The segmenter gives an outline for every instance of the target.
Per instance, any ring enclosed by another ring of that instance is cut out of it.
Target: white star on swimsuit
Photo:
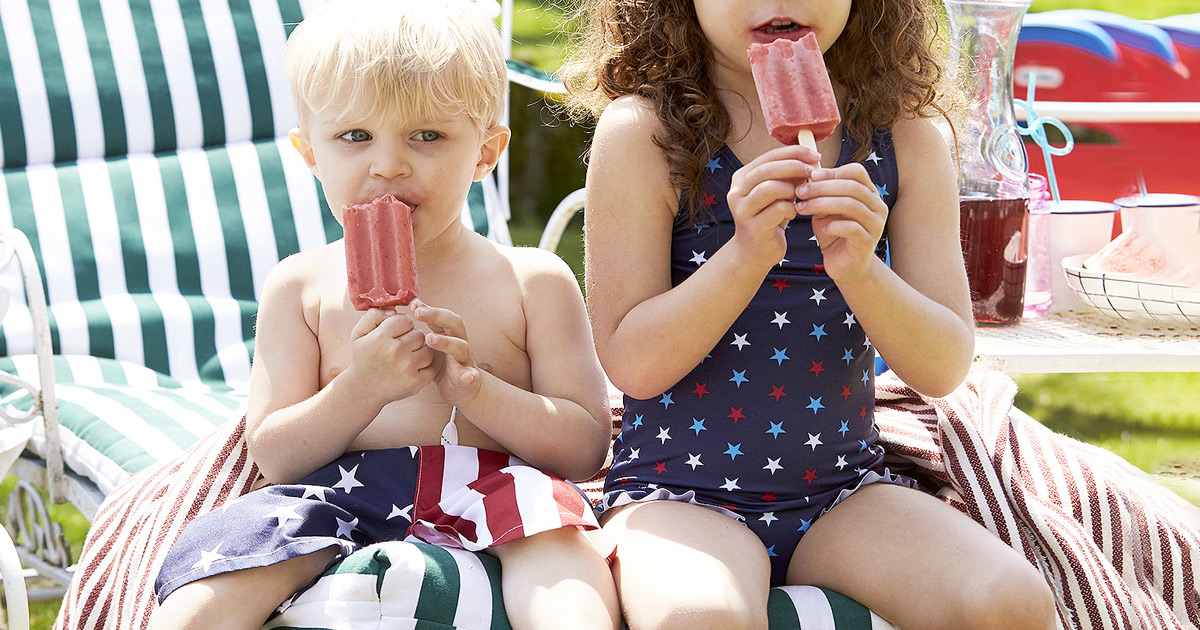
[[[770,322],[778,325],[780,329],[786,324],[792,323],[786,317],[787,313],[786,311],[781,314],[777,312],[774,312],[775,318]]]
[[[780,463],[781,458],[767,458],[767,465],[762,468],[770,471],[772,475],[777,471],[784,468]]]
[[[721,485],[720,488],[729,491],[737,490],[741,487],[737,484],[738,479],[731,480],[725,477],[725,484]]]
[[[739,335],[734,333],[735,340],[729,344],[737,346],[740,352],[745,345],[752,345],[746,340],[747,334],[743,334]]]
[[[689,453],[689,458],[685,464],[691,466],[693,471],[699,466],[703,466],[703,464],[700,460],[700,455],[694,454]]]
[[[765,512],[758,520],[765,522],[768,527],[770,526],[772,522],[773,522],[779,519],[774,516],[774,512]]]

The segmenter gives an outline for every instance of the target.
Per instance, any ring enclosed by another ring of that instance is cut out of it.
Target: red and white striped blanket
[[[1000,373],[978,373],[948,398],[925,400],[888,374],[877,381],[877,421],[893,467],[899,466],[1020,551],[1040,569],[1056,590],[1061,627],[1077,629],[1200,629],[1200,598],[1194,568],[1200,564],[1200,511],[1109,452],[1055,434],[1011,408],[1016,385]],[[154,601],[152,584],[168,548],[191,518],[249,490],[257,477],[256,467],[248,460],[240,421],[220,429],[179,458],[141,472],[108,496],[93,525],[54,628],[59,629],[145,629]]]

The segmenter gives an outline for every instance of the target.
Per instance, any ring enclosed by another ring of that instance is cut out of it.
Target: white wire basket
[[[1084,254],[1062,258],[1062,268],[1068,286],[1084,301],[1106,315],[1125,320],[1147,322],[1200,324],[1200,291],[1189,287],[1158,280],[1144,278],[1125,273],[1109,272],[1084,268],[1083,263],[1091,254]]]

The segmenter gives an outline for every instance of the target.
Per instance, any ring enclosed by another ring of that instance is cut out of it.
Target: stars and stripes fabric
[[[768,274],[746,308],[698,366],[667,391],[645,401],[626,397],[622,429],[613,446],[613,464],[605,485],[604,510],[636,500],[683,499],[723,510],[745,522],[762,540],[772,563],[772,583],[781,585],[794,547],[817,517],[859,487],[875,482],[915,485],[881,467],[884,455],[873,418],[875,350],[833,280],[826,274],[810,217],[798,216],[786,226],[787,254]],[[736,227],[726,199],[733,175],[742,165],[727,145],[718,150],[705,168],[703,208],[694,219],[685,206],[677,214],[671,235],[672,285],[682,284],[733,237]],[[863,164],[887,206],[893,205],[898,184],[891,133],[883,129],[872,137],[872,151]],[[844,134],[838,165],[849,163],[858,148],[854,141]],[[688,326],[687,313],[680,313],[678,320],[663,325]],[[886,237],[878,246],[876,254],[885,257]]]
[[[294,484],[271,485],[232,500],[190,522],[167,555],[155,585],[160,602],[186,583],[228,572],[272,565],[334,546],[346,557],[364,546],[383,541],[412,539],[475,552],[565,526],[593,530],[600,528],[586,496],[569,481],[534,468],[510,455],[462,445],[440,445],[349,452]],[[611,546],[600,550],[606,558],[613,552]]]

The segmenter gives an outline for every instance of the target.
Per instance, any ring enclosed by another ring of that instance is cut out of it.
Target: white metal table
[[[1096,312],[1068,312],[1023,319],[1018,325],[1005,327],[977,326],[975,365],[1010,373],[1161,372],[1200,372],[1200,326],[1184,324],[1164,324],[1124,321]]]

